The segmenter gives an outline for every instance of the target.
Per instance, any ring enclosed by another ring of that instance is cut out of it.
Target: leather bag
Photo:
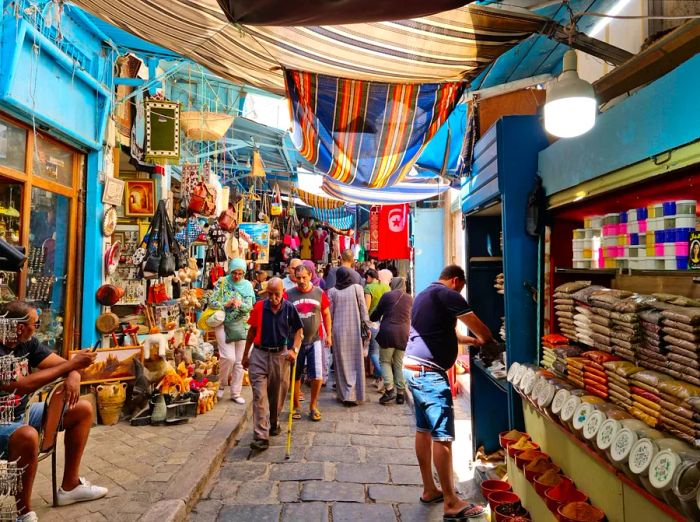
[[[236,216],[234,206],[229,202],[228,208],[221,213],[218,219],[218,223],[221,229],[228,232],[234,231],[237,225]]]
[[[204,182],[202,180],[194,186],[191,194],[188,209],[194,213],[206,216],[212,216],[216,209],[216,198],[215,191]]]

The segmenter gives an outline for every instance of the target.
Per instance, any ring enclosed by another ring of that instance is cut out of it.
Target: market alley
[[[348,408],[336,402],[333,394],[323,389],[319,403],[323,416],[322,422],[313,422],[306,416],[294,424],[292,457],[288,462],[284,458],[285,433],[272,438],[269,450],[261,453],[251,451],[252,431],[249,424],[244,428],[240,442],[229,451],[219,474],[211,480],[200,502],[189,516],[191,521],[300,521],[312,522],[377,521],[425,522],[442,520],[442,505],[422,506],[418,500],[421,493],[421,481],[414,451],[414,427],[410,406],[383,406],[378,403],[379,394],[372,392],[371,401],[356,407]],[[474,496],[470,483],[458,483],[458,488],[466,499]],[[455,466],[456,480],[464,480],[464,471]],[[458,439],[469,436],[461,434],[458,425]],[[455,408],[461,409],[459,399]]]

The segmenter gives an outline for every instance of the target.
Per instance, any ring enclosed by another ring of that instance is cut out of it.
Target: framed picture
[[[125,181],[108,175],[105,180],[102,202],[109,205],[118,206],[122,205],[124,191]]]
[[[97,356],[94,363],[88,367],[79,371],[81,378],[81,384],[86,384],[99,383],[111,381],[119,381],[132,380],[136,378],[133,361],[137,359],[143,364],[143,351],[141,346],[131,346],[129,347],[116,347],[96,350]],[[82,350],[69,351],[69,359],[81,351]]]
[[[153,216],[155,209],[155,185],[153,180],[130,180],[126,181],[125,202],[125,215],[131,217],[149,217]]]
[[[691,232],[689,238],[689,251],[688,268],[691,270],[700,270],[700,232]]]

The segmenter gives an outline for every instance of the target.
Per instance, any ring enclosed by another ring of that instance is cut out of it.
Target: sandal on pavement
[[[317,421],[315,422],[321,421],[322,418],[321,413],[318,409],[315,409],[310,412],[310,417],[312,421]]]
[[[459,512],[454,514],[444,514],[443,518],[443,522],[461,522],[468,519],[478,517],[482,515],[485,511],[484,507],[479,505],[473,504],[469,504]]]
[[[294,412],[292,414],[292,418],[296,420],[298,420],[302,418],[302,414],[300,410],[294,410]]]
[[[423,497],[419,497],[419,500],[421,504],[426,505],[436,504],[444,501],[444,496],[441,492],[439,495],[429,500],[424,500]]]

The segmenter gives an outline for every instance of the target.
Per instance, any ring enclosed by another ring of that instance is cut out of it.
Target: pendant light
[[[544,120],[545,130],[556,137],[569,138],[584,134],[594,126],[597,109],[597,103],[592,85],[588,82],[579,78],[577,71],[577,56],[575,50],[568,50],[563,56],[563,69],[559,77],[548,86],[546,96],[546,103],[544,107]]]

